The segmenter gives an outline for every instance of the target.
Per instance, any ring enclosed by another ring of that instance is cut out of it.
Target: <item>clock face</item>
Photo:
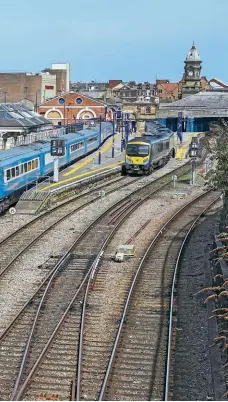
[[[188,76],[191,76],[189,77],[193,76],[193,71],[189,71],[188,74]]]

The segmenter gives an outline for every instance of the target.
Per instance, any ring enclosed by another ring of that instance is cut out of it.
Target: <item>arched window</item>
[[[151,107],[150,106],[146,106],[146,114],[150,114],[151,112]]]

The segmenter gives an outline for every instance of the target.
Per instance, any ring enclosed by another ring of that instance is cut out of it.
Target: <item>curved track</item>
[[[82,286],[82,278],[86,279],[97,264],[101,251],[122,222],[126,219],[129,214],[153,194],[168,184],[170,180],[165,180],[165,184],[158,181],[151,183],[154,189],[151,193],[151,186],[144,185],[140,190],[142,200],[138,198],[136,189],[133,197],[126,196],[124,200],[119,201],[89,226],[52,270],[52,275],[47,290],[47,296],[44,296],[44,284],[36,294],[7,329],[1,337],[1,369],[5,373],[1,379],[1,399],[9,399],[15,379],[15,375],[19,368],[22,354],[25,352],[18,378],[13,393],[14,399],[20,399],[30,382],[36,370],[38,374],[31,383],[30,391],[25,398],[31,398],[42,399],[41,390],[56,388],[52,386],[49,372],[55,372],[61,363],[61,358],[65,359],[66,343],[70,349],[66,367],[66,390],[64,391],[63,383],[60,381],[59,389],[63,399],[67,399],[72,380],[75,375],[76,346],[78,334],[81,310],[81,303],[74,303]],[[40,367],[46,366],[47,371],[39,373]],[[46,352],[51,353],[50,360]],[[66,331],[67,321],[70,325]],[[34,322],[34,314],[37,314]],[[47,355],[47,361],[43,357]],[[64,318],[63,313],[67,314]],[[39,389],[39,395],[36,394]]]
[[[95,400],[162,400],[163,396],[165,377],[166,353],[169,320],[168,316],[170,296],[170,288],[177,255],[183,241],[193,221],[199,218],[205,210],[211,206],[218,198],[218,193],[210,192],[199,197],[180,210],[167,222],[163,226],[152,241],[143,256],[139,265],[135,270],[129,292],[126,293],[126,301],[124,307],[119,303],[123,311],[118,329],[112,322],[107,330],[111,331],[108,342],[97,339],[96,334],[84,338],[81,331],[81,355],[84,361],[79,361],[77,378],[78,382],[76,400],[86,399]],[[120,298],[122,294],[116,294],[116,300]],[[113,300],[116,311],[118,303]],[[95,307],[99,312],[99,301]],[[124,273],[132,276],[132,271]],[[115,313],[115,321],[118,321]],[[95,314],[94,320],[98,319]]]

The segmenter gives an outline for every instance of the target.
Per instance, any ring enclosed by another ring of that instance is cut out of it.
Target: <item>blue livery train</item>
[[[54,159],[50,152],[50,145],[51,139],[39,141],[34,143],[0,151],[0,212],[6,209],[12,204],[16,202],[25,189],[39,178],[52,174],[53,170]],[[59,167],[66,166],[82,157],[87,155],[99,147],[99,142],[103,143],[107,138],[113,135],[113,127],[112,123],[106,122],[101,122],[101,140],[100,137],[100,126],[95,126],[73,133],[58,137],[65,140],[65,155],[59,158]]]

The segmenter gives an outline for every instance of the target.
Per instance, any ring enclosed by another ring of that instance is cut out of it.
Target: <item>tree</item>
[[[224,199],[223,217],[227,223],[228,211],[228,123],[222,119],[220,122],[213,124],[213,135],[209,142],[209,150],[211,154],[211,158],[214,162],[214,169],[210,172],[209,183],[213,184],[214,187],[222,190]]]

